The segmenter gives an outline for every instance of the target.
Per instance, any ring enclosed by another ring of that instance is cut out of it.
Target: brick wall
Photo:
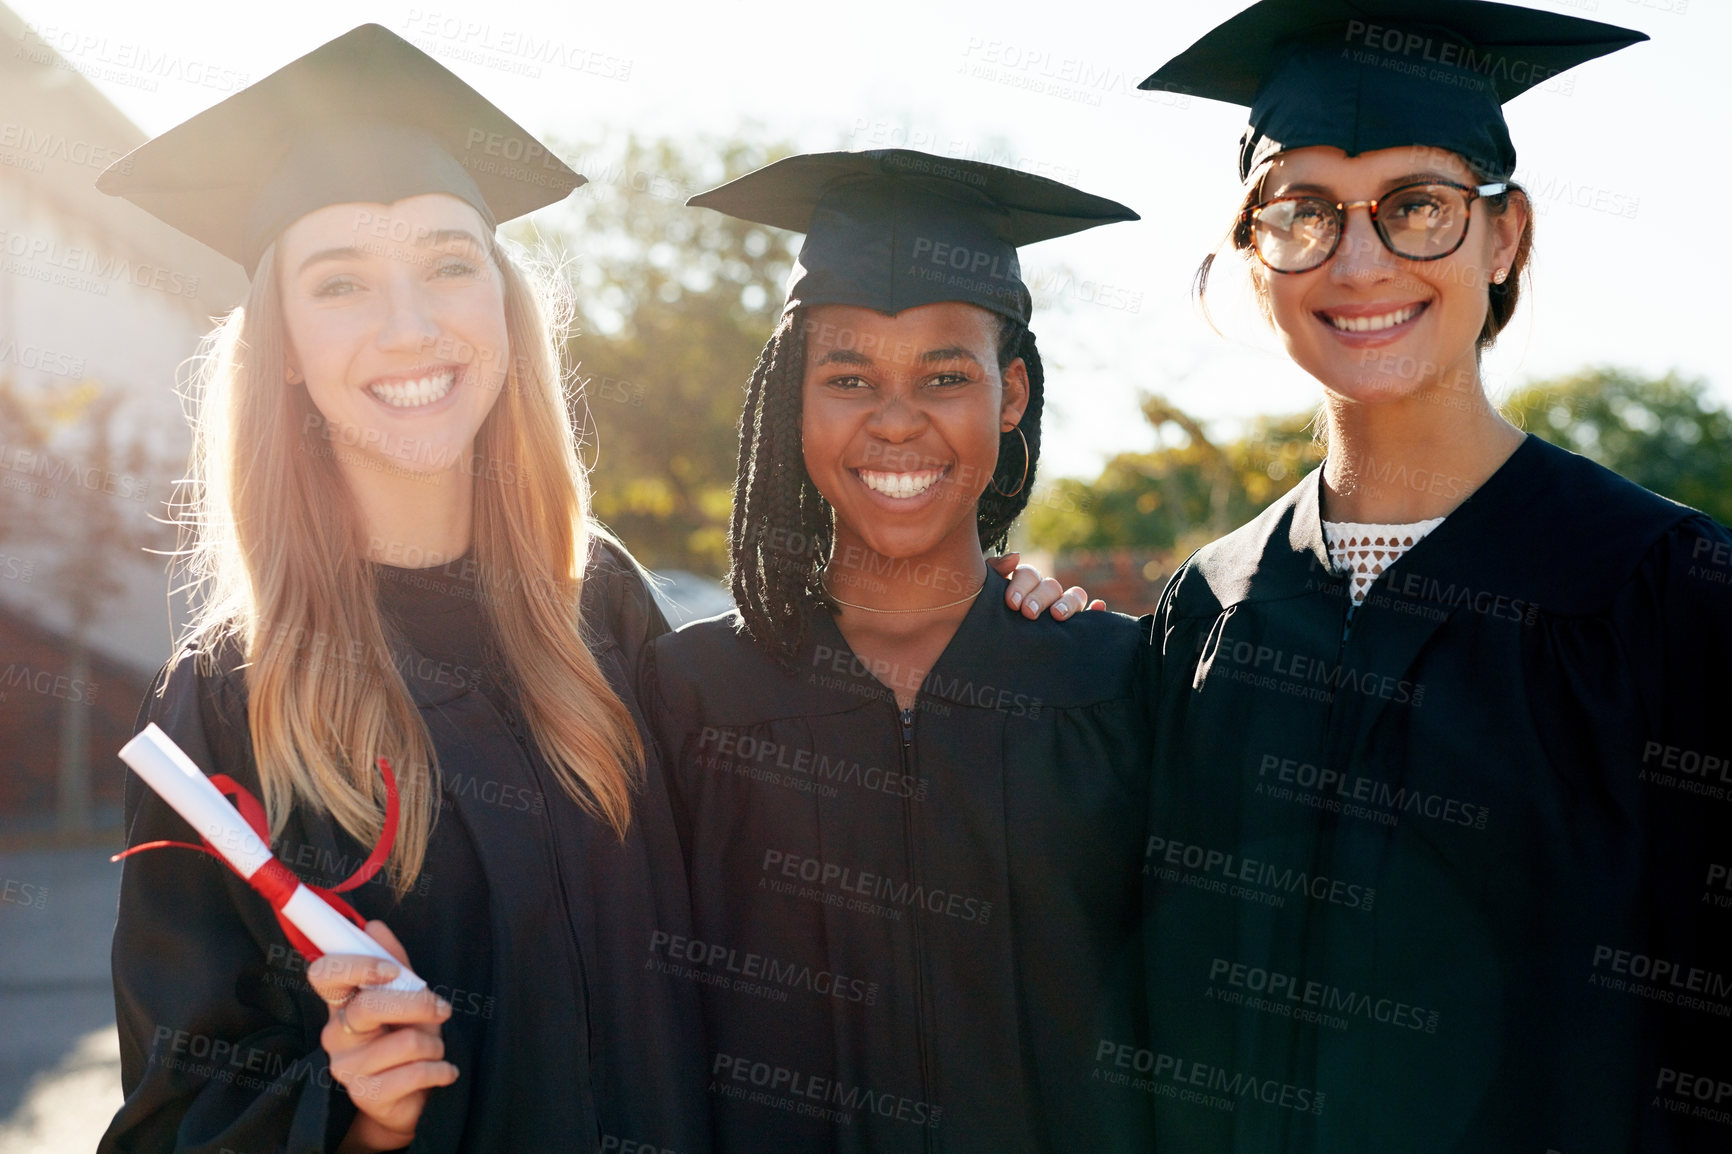
[[[66,639],[10,611],[0,609],[0,829],[25,831],[53,828],[56,817],[58,772],[63,711],[68,707],[88,710],[88,742],[93,819],[98,826],[119,824],[124,766],[115,754],[132,735],[135,715],[149,687],[149,675],[95,653],[90,654],[88,679],[74,679],[71,670],[72,655]]]

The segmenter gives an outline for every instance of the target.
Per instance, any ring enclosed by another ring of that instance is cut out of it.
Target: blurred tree
[[[594,510],[646,565],[721,575],[727,566],[726,536],[737,457],[736,426],[747,380],[778,317],[793,255],[789,234],[683,205],[686,197],[787,154],[792,149],[714,138],[641,139],[632,135],[617,156],[603,157],[582,147],[562,149],[591,180],[568,201],[567,220],[522,238],[558,251],[575,292],[579,326],[567,350],[587,384],[574,416],[584,431],[584,456],[594,465]]]
[[[1502,407],[1511,420],[1533,434],[1592,459],[1655,492],[1706,512],[1723,523],[1732,523],[1732,413],[1709,400],[1706,381],[1669,374],[1656,379],[1614,367],[1596,367],[1567,376],[1534,382],[1513,393]]]
[[[1113,457],[1095,481],[1061,478],[1046,485],[1026,516],[1026,538],[1036,547],[1058,551],[1121,546],[1183,553],[1251,519],[1321,461],[1310,414],[1256,418],[1241,437],[1217,446],[1198,422],[1158,396],[1144,402],[1144,415],[1155,429],[1156,449]],[[1589,457],[1656,492],[1706,512],[1724,523],[1732,522],[1732,414],[1709,399],[1706,382],[1670,374],[1656,379],[1614,368],[1597,368],[1530,384],[1515,392],[1502,407],[1512,421],[1536,435]]]
[[[0,466],[9,472],[19,449],[32,450],[38,445],[39,434],[26,402],[9,374],[0,374]],[[23,487],[7,477],[0,485],[0,544],[10,538],[28,540],[39,520],[38,502],[31,500]]]
[[[1026,518],[1028,540],[1037,547],[1056,551],[1116,547],[1185,552],[1242,524],[1291,487],[1321,459],[1310,428],[1311,415],[1257,418],[1241,438],[1217,446],[1199,422],[1160,396],[1145,398],[1142,411],[1154,430],[1157,446],[1152,452],[1115,455],[1095,481],[1060,479],[1048,485],[1046,499],[1033,502]]]
[[[90,634],[105,605],[123,591],[128,566],[142,551],[172,547],[173,535],[166,523],[152,516],[149,477],[175,474],[184,462],[165,455],[156,438],[121,421],[124,393],[88,379],[66,387],[29,393],[0,378],[0,446],[5,446],[7,468],[17,474],[11,501],[5,503],[5,529],[47,559],[46,569],[67,620],[67,681],[73,689],[62,698],[58,764],[58,823],[63,832],[75,833],[89,828],[91,788],[88,734],[93,693],[89,649]]]

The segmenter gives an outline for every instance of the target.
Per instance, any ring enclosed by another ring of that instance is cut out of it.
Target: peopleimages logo
[[[8,121],[0,123],[0,148],[27,156],[35,161],[54,160],[73,166],[100,171],[122,161],[124,150],[71,137],[59,132],[41,130],[30,126]],[[120,171],[130,173],[130,163],[125,163]]]
[[[1589,984],[1722,1017],[1732,1017],[1732,976],[1669,958],[1661,958],[1604,944],[1594,946]]]
[[[409,33],[408,38],[435,55],[451,56],[481,64],[494,64],[487,58],[490,54],[519,66],[510,69],[535,78],[541,75],[538,65],[547,65],[604,79],[622,82],[629,81],[634,61],[566,41],[530,26],[496,25],[455,14],[411,7],[400,25]]]
[[[1302,1112],[1322,1114],[1325,1095],[1317,1090],[1186,1058],[1103,1038],[1098,1042],[1092,1079],[1212,1108],[1232,1111],[1238,1102],[1246,1100]]]
[[[757,780],[827,796],[836,796],[835,785],[847,785],[923,802],[927,794],[927,779],[829,755],[715,727],[703,727],[695,756],[698,769],[731,772]]]
[[[1297,789],[1298,796],[1332,803],[1318,808],[1337,808],[1360,802],[1353,816],[1369,815],[1382,824],[1393,824],[1405,813],[1484,831],[1489,815],[1488,807],[1371,778],[1272,754],[1261,755],[1255,793],[1290,801]]]
[[[939,1127],[943,1108],[934,1104],[857,1085],[851,1086],[833,1078],[805,1073],[786,1067],[718,1052],[712,1063],[713,1092],[803,1114],[828,1117],[850,1126],[855,1111],[863,1110],[883,1117],[931,1128]]]
[[[838,893],[810,895],[802,892],[795,896],[816,896],[826,904],[844,905],[851,909],[869,906],[861,912],[900,912],[895,907],[916,907],[929,912],[984,925],[990,917],[994,903],[943,889],[893,879],[888,876],[772,849],[765,852],[761,867],[767,887],[775,892],[785,892],[794,888],[776,877],[807,883],[821,890],[834,890]],[[862,899],[886,903],[887,907],[872,907]],[[850,895],[845,903],[842,895]]]
[[[306,1082],[327,1091],[334,1085],[324,1055],[291,1055],[259,1046],[244,1046],[223,1038],[157,1024],[150,1048],[149,1065],[184,1074],[204,1082],[218,1082],[287,1096],[298,1083]],[[363,1075],[344,1088],[353,1096],[378,1097],[378,1078]]]
[[[1358,47],[1395,58],[1408,57],[1410,62],[1402,70],[1438,81],[1464,84],[1468,78],[1457,72],[1471,73],[1487,81],[1505,80],[1532,85],[1541,84],[1565,71],[1565,67],[1553,67],[1540,62],[1524,60],[1497,49],[1484,49],[1450,40],[1440,40],[1422,33],[1351,19],[1347,23],[1343,39],[1356,50],[1353,59],[1361,63],[1380,63],[1385,67],[1393,67],[1396,61],[1358,53]],[[1562,91],[1573,91],[1573,85],[1567,77]],[[1426,69],[1423,65],[1438,65],[1435,69]]]
[[[0,702],[6,699],[5,689],[20,688],[42,695],[68,701],[73,704],[95,705],[98,691],[97,682],[41,670],[34,670],[27,665],[10,663],[0,675]]]
[[[149,479],[77,462],[25,447],[0,445],[0,472],[8,475],[6,480],[15,483],[7,486],[22,488],[25,478],[42,483],[33,487],[40,495],[51,496],[58,493],[61,486],[128,500],[143,501],[149,494]]]
[[[1013,251],[1008,253],[974,249],[921,236],[914,239],[913,258],[917,261],[924,259],[933,265],[940,265],[978,277],[983,276],[1002,281],[1020,281],[1020,267]]]
[[[684,974],[714,985],[736,985],[740,982],[769,984],[784,990],[804,991],[824,997],[868,1005],[876,1005],[879,984],[759,953],[741,950],[721,943],[703,941],[658,930],[652,932],[649,947],[651,968],[660,968],[659,957],[710,971],[706,974]]]
[[[1732,1099],[1732,1083],[1711,1075],[1660,1067],[1657,1072],[1655,1105],[1667,1111],[1732,1126],[1732,1113],[1723,1107]]]
[[[24,368],[64,377],[79,377],[84,375],[87,359],[67,352],[54,350],[33,344],[20,345],[16,340],[7,339],[0,343],[0,363],[11,362]]]
[[[40,910],[46,908],[47,900],[47,890],[44,886],[8,878],[0,882],[0,902],[15,904]]]
[[[124,257],[104,256],[87,247],[63,245],[57,238],[0,230],[0,251],[7,256],[63,272],[92,278],[88,284],[105,292],[107,283],[125,283],[175,296],[194,298],[199,294],[199,278],[144,263],[135,263]]]
[[[1280,867],[1273,863],[1150,834],[1144,853],[1150,867],[1146,872],[1164,881],[1177,881],[1237,897],[1251,897],[1279,907],[1282,895],[1295,895],[1366,912],[1373,908],[1376,889],[1293,867]],[[1259,887],[1264,892],[1240,893],[1245,885]]]
[[[57,25],[31,24],[21,38],[14,55],[24,55],[34,62],[80,73],[95,79],[105,79],[155,92],[161,79],[224,92],[236,92],[250,84],[250,75],[222,65],[183,56],[179,51],[111,37],[107,33]]]
[[[1374,995],[1218,957],[1210,962],[1208,998],[1320,1024],[1336,1029],[1345,1029],[1357,1019],[1435,1035],[1441,1014],[1390,997]]]
[[[1239,668],[1223,670],[1225,676],[1246,683],[1324,702],[1331,701],[1335,693],[1359,694],[1399,704],[1422,705],[1426,686],[1369,670],[1360,670],[1317,657],[1244,641],[1222,640],[1215,652],[1215,658]]]
[[[977,708],[996,710],[1012,717],[1038,718],[1043,704],[1042,699],[1007,687],[982,684],[959,677],[946,678],[937,672],[917,669],[905,673],[901,665],[881,658],[866,660],[850,651],[819,644],[814,647],[812,662],[814,668],[828,668],[829,672],[864,684],[869,691],[876,693],[886,686],[911,687],[918,684],[926,697],[933,697]]]

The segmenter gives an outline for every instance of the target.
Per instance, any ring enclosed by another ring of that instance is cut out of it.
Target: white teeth
[[[1373,316],[1343,317],[1325,314],[1329,322],[1339,330],[1346,331],[1367,332],[1384,330],[1407,321],[1417,314],[1422,306],[1415,304],[1391,313]]]
[[[391,407],[410,408],[423,406],[439,400],[449,393],[455,382],[456,373],[452,369],[417,379],[374,383],[368,386],[369,393]]]
[[[908,473],[899,473],[858,470],[857,474],[866,485],[874,491],[894,498],[905,499],[917,496],[928,490],[944,476],[946,470],[936,470]]]

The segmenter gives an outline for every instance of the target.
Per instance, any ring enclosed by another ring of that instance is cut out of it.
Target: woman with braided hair
[[[797,307],[789,311],[772,335],[749,382],[741,433],[741,464],[736,486],[731,538],[734,543],[731,584],[745,627],[752,635],[772,638],[788,652],[799,644],[805,619],[797,611],[807,593],[822,592],[821,559],[831,558],[822,578],[833,586],[868,584],[872,580],[866,555],[853,548],[831,557],[835,528],[829,504],[810,479],[772,465],[801,450],[800,395],[808,349],[828,332],[864,331],[871,318],[855,317],[838,326],[835,314]],[[1009,529],[1026,504],[1039,456],[1044,375],[1033,333],[1019,320],[996,314],[984,319],[999,374],[1021,360],[1028,394],[1021,421],[1000,435],[997,470],[991,479],[1004,485],[989,484],[979,495],[978,536],[983,552],[1006,549]],[[761,541],[767,526],[787,527],[791,536],[783,542]],[[933,580],[961,592],[961,569],[955,575]],[[1062,600],[1053,611],[1061,618],[1073,610]]]
[[[742,417],[732,533],[734,613],[690,626],[652,646],[641,693],[667,773],[694,906],[692,938],[664,941],[658,962],[698,983],[704,1007],[715,1143],[723,1151],[1147,1149],[1147,1106],[1102,1079],[1101,1046],[1135,1042],[1141,1010],[1140,883],[1147,746],[1137,694],[1141,634],[1129,618],[1099,612],[1030,623],[1003,605],[1005,582],[983,564],[1026,504],[1038,461],[1044,380],[1014,246],[1135,217],[1115,202],[994,166],[890,150],[791,157],[696,198],[691,203],[806,234],[782,319],[753,372]]]

